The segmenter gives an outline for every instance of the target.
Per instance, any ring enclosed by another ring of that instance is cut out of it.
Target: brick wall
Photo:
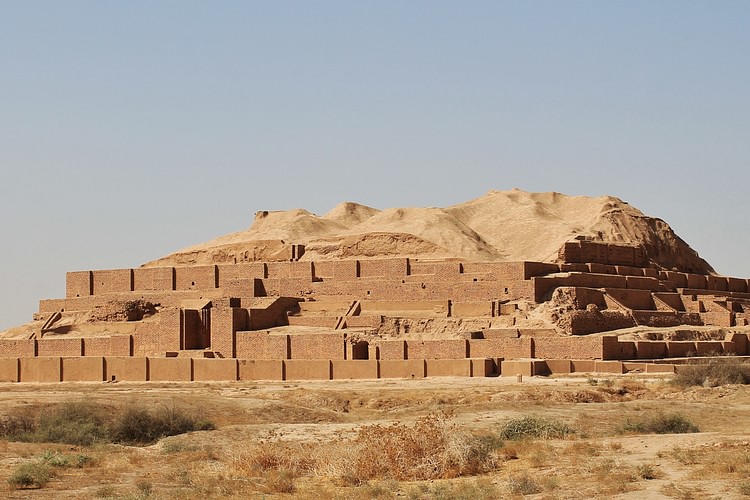
[[[0,352],[2,352],[2,357],[32,357],[36,356],[37,350],[36,341],[32,339],[0,339]]]
[[[205,266],[175,267],[175,290],[209,290],[217,288],[218,282],[218,277],[217,266],[213,265]]]
[[[331,333],[329,334],[297,334],[289,335],[289,359],[345,359],[345,335],[342,333]]]
[[[477,339],[468,341],[469,349],[468,356],[472,358],[502,358],[509,359],[528,358],[533,357],[533,346],[531,338],[495,338],[491,339]]]
[[[45,338],[37,340],[37,356],[81,356],[83,343],[81,338],[62,338],[58,339]]]
[[[70,272],[66,273],[66,298],[89,296],[93,294],[92,271],[79,271],[77,272]]]
[[[96,295],[110,293],[128,292],[133,290],[133,273],[131,269],[118,269],[114,270],[100,270],[92,271],[93,294]]]
[[[463,359],[467,357],[468,353],[467,339],[451,339],[449,340],[406,340],[406,359]]]
[[[133,269],[133,291],[174,290],[175,286],[175,272],[173,267],[156,267],[154,268],[141,268]]]
[[[246,331],[238,331],[236,334],[236,350],[237,358],[243,359],[266,360],[289,359],[289,335],[270,335],[266,332]]]

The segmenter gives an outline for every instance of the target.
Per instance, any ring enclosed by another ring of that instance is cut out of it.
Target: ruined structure
[[[603,235],[578,235],[563,242],[547,261],[477,261],[459,257],[432,258],[435,251],[424,237],[399,237],[390,242],[391,248],[401,240],[411,250],[417,238],[430,255],[377,258],[337,258],[353,240],[333,242],[329,232],[326,242],[337,249],[327,259],[320,240],[312,244],[316,252],[307,252],[309,241],[289,243],[285,240],[235,241],[181,252],[139,268],[67,272],[65,298],[41,300],[38,314],[28,328],[1,338],[0,380],[21,381],[111,380],[272,380],[454,376],[488,376],[501,372],[534,374],[579,371],[675,370],[668,358],[724,353],[749,354],[750,281],[717,275],[688,246],[678,247],[669,241],[644,243],[604,241]],[[384,233],[369,233],[353,237],[360,245],[371,237],[382,243]],[[489,253],[503,253],[483,243],[480,237],[475,246]],[[348,206],[357,220],[367,217]],[[257,215],[263,224],[269,214]]]

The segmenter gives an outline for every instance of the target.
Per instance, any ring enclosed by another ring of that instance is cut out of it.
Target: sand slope
[[[405,256],[417,258],[441,258],[452,257],[478,261],[554,261],[563,243],[578,236],[585,236],[599,241],[618,242],[644,245],[651,261],[665,268],[704,273],[712,272],[711,267],[661,220],[646,215],[622,200],[609,196],[596,197],[570,196],[558,193],[531,193],[516,189],[509,191],[491,191],[479,198],[445,208],[396,208],[379,210],[352,202],[341,203],[324,216],[318,216],[302,209],[258,213],[250,228],[190,247],[149,263],[143,266],[221,263],[242,260],[271,259],[281,244],[303,244],[307,247],[303,260]]]

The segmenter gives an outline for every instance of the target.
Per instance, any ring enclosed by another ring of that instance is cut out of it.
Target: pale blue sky
[[[346,199],[381,208],[396,206],[445,206],[480,196],[490,189],[520,189],[590,195],[613,194],[666,221],[721,273],[750,278],[750,218],[745,207],[750,177],[750,2],[631,1],[379,2],[0,1],[0,205],[3,215],[0,225],[0,329],[30,320],[40,298],[63,297],[66,270],[132,267],[188,245],[249,226],[255,210],[303,207],[321,214]]]

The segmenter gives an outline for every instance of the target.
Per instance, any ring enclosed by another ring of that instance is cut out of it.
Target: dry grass
[[[125,446],[102,442],[86,447],[0,440],[0,494],[6,498],[21,495],[8,480],[18,465],[29,463],[54,475],[35,495],[66,498],[178,498],[182,499],[279,497],[312,498],[479,498],[603,498],[624,494],[650,494],[664,484],[662,493],[677,498],[712,498],[747,495],[750,490],[750,449],[742,427],[750,400],[750,387],[699,388],[686,391],[663,384],[613,377],[592,387],[585,378],[571,381],[540,380],[538,384],[509,385],[497,380],[441,380],[358,382],[364,388],[353,398],[352,383],[171,385],[156,387],[149,385],[86,386],[94,405],[112,410],[104,420],[110,423],[117,410],[136,400],[151,411],[173,404],[180,408],[209,408],[206,418],[224,423],[215,432],[186,434],[161,439],[156,446]],[[710,422],[708,434],[614,435],[616,423],[665,410],[696,415],[695,404],[702,404],[700,425]],[[51,391],[14,385],[0,395],[5,417],[27,413],[33,423],[41,410],[57,408],[61,401],[74,400],[69,384]],[[296,411],[274,423],[265,408],[274,411],[296,405]],[[725,439],[720,446],[708,446],[721,432],[738,434],[735,439]],[[599,394],[601,399],[578,397],[584,390]],[[504,434],[506,427],[527,431]]]

